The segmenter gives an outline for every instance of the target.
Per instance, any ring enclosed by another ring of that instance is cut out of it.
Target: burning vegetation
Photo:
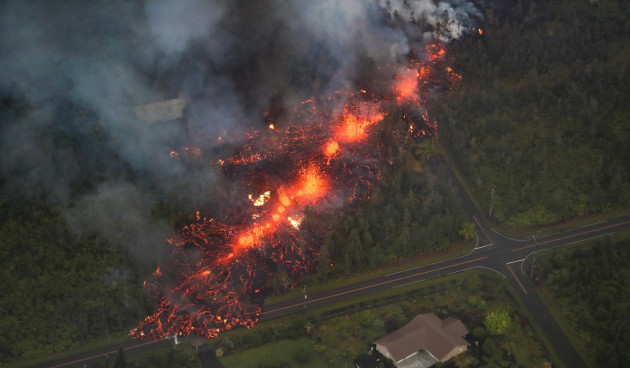
[[[278,122],[268,122],[266,128],[249,132],[249,142],[233,156],[220,158],[214,163],[225,175],[241,182],[251,192],[236,211],[220,218],[206,218],[197,213],[196,221],[184,227],[179,235],[169,240],[174,247],[169,260],[160,265],[144,286],[158,301],[155,311],[130,332],[131,337],[156,339],[171,335],[195,334],[210,337],[239,326],[252,327],[262,315],[261,299],[274,275],[282,270],[295,280],[312,271],[317,262],[319,245],[304,238],[301,228],[308,207],[321,212],[357,197],[358,191],[365,192],[378,177],[377,165],[379,153],[366,144],[373,132],[389,128],[383,124],[389,111],[401,111],[401,115],[392,118],[408,121],[409,130],[400,135],[406,139],[437,135],[437,124],[430,119],[425,108],[427,95],[431,90],[449,88],[459,77],[444,62],[445,49],[443,44],[437,42],[427,45],[420,60],[413,60],[395,73],[390,94],[377,98],[364,90],[356,92],[337,92],[326,101],[309,99],[296,108],[294,119],[283,126]]]

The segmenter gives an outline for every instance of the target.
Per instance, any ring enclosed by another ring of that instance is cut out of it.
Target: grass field
[[[314,345],[311,339],[307,337],[303,337],[295,340],[282,340],[277,342],[246,350],[242,352],[221,358],[221,363],[226,367],[253,367],[253,368],[265,366],[282,367],[299,367],[308,368],[329,367],[314,350]]]
[[[378,295],[345,304],[346,313],[330,313],[336,309],[331,305],[326,312],[311,311],[303,316],[295,316],[288,320],[269,321],[256,326],[252,330],[242,331],[227,337],[230,348],[225,350],[228,354],[220,359],[226,368],[247,367],[353,367],[355,358],[360,354],[366,353],[371,342],[402,326],[418,314],[432,312],[443,318],[451,316],[461,319],[472,334],[467,337],[471,344],[470,350],[456,358],[451,364],[456,367],[483,366],[500,366],[507,361],[524,367],[545,367],[550,355],[537,337],[526,316],[519,312],[520,307],[512,298],[505,280],[492,272],[481,270],[470,270],[464,272],[399,290],[398,294]],[[511,327],[502,336],[491,336],[484,330],[483,321],[486,315],[493,311],[507,311],[512,320]],[[282,335],[288,331],[294,337],[286,340]],[[259,346],[250,348],[252,341],[258,341]]]

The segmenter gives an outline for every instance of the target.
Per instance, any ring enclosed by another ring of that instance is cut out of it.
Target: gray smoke
[[[6,199],[18,195],[51,200],[65,210],[67,221],[78,234],[99,234],[115,245],[130,247],[134,253],[145,254],[170,231],[169,226],[151,219],[151,211],[170,197],[190,207],[214,205],[218,177],[206,168],[225,144],[239,144],[245,130],[262,125],[264,112],[278,111],[273,118],[279,121],[290,119],[290,110],[303,100],[353,88],[362,63],[369,61],[377,65],[400,65],[411,48],[419,46],[427,25],[434,27],[446,12],[454,22],[449,25],[450,38],[459,36],[467,23],[480,16],[473,4],[457,0],[435,3],[430,0],[277,0],[79,1],[13,1],[0,4],[0,96],[2,100],[0,134],[2,194]],[[133,110],[136,106],[177,97],[181,92],[189,98],[185,122],[148,123],[137,118]],[[198,146],[203,157],[190,159],[173,158],[168,154],[185,146]],[[420,25],[411,27],[408,20],[413,20]]]
[[[397,16],[407,21],[430,25],[433,29],[437,28],[438,22],[442,28],[438,35],[439,40],[445,42],[461,37],[466,32],[470,30],[470,27],[483,18],[482,14],[472,2],[464,0],[454,0],[437,2],[430,0],[377,0],[380,5],[387,10],[392,17]],[[425,34],[424,37],[430,37],[432,34]]]

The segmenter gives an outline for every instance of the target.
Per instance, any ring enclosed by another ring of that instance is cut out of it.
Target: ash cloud
[[[310,97],[326,96],[335,90],[353,88],[365,60],[378,65],[397,65],[403,62],[409,50],[423,42],[424,25],[435,26],[445,11],[454,22],[449,37],[459,37],[466,23],[480,16],[473,3],[451,0],[435,5],[433,1],[371,0],[273,0],[86,1],[4,1],[0,7],[0,94],[2,100],[0,133],[2,196],[9,199],[22,194],[32,199],[47,198],[64,209],[70,226],[79,234],[100,234],[113,243],[144,255],[171,229],[165,224],[150,219],[151,210],[173,196],[191,208],[211,204],[220,180],[207,167],[223,144],[238,144],[247,129],[264,125],[263,113],[276,110],[279,123],[290,118],[292,108]],[[182,92],[190,99],[183,122],[147,123],[136,118],[133,107],[175,97]],[[173,159],[168,153],[183,146],[199,146],[204,161]],[[220,143],[217,136],[227,136]]]

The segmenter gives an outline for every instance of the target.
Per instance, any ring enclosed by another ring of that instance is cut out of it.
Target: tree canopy
[[[507,312],[490,312],[486,317],[484,321],[484,325],[488,333],[492,335],[501,335],[505,333],[511,326],[511,320]]]
[[[504,2],[501,9],[486,10],[483,35],[465,38],[449,46],[449,58],[462,79],[448,98],[436,97],[433,104],[440,126],[440,139],[468,179],[472,191],[487,212],[493,200],[493,216],[499,222],[516,227],[547,224],[591,213],[626,207],[630,201],[630,147],[627,143],[630,138],[630,86],[627,82],[630,78],[630,3],[609,0],[593,1],[520,1]]]
[[[630,359],[626,347],[630,342],[630,338],[627,332],[630,330],[630,319],[627,312],[629,307],[630,293],[627,282],[630,277],[630,238],[626,236],[618,239],[608,238],[598,241],[594,244],[575,248],[553,250],[548,254],[543,253],[538,259],[539,271],[543,284],[555,297],[562,307],[562,312],[576,331],[588,355],[610,367],[624,367],[630,365]]]

